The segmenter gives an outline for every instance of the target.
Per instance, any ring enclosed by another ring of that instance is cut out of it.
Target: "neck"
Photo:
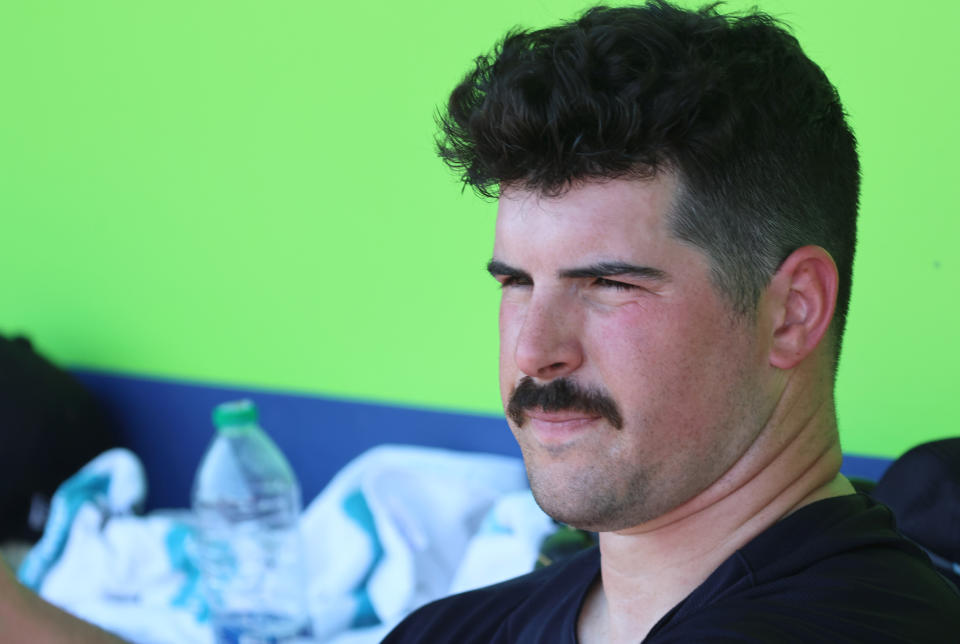
[[[841,457],[832,396],[826,396],[822,405],[798,420],[795,408],[781,404],[755,442],[725,475],[692,499],[650,522],[627,530],[600,534],[601,580],[589,593],[580,618],[580,641],[636,642],[638,633],[645,634],[665,614],[704,581],[724,560],[774,523],[799,508],[820,499],[852,493],[852,486],[839,473]]]

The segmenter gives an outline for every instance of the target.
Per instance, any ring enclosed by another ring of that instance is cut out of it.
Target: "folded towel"
[[[453,594],[492,584],[530,572],[534,569],[541,545],[546,538],[557,530],[557,524],[539,508],[528,488],[521,491],[509,493],[499,498],[484,519],[479,529],[470,541],[450,586],[448,593]]]
[[[162,512],[143,517],[133,514],[145,501],[146,481],[142,464],[131,451],[118,448],[101,454],[64,483],[55,491],[43,537],[26,557],[17,573],[23,584],[35,589],[43,598],[130,641],[142,643],[185,643],[204,644],[212,641],[212,633],[206,620],[206,607],[199,592],[198,575],[193,556],[193,529],[189,511]]]
[[[347,464],[306,508],[300,521],[306,547],[307,593],[317,641],[345,644],[373,644],[414,608],[452,592],[491,583],[532,570],[540,542],[555,527],[531,499],[522,462],[516,458],[411,446],[385,445],[366,452]],[[206,644],[213,641],[208,612],[200,590],[195,553],[195,529],[189,511],[158,511],[146,516],[133,515],[146,493],[143,471],[136,456],[125,450],[111,450],[86,466],[57,490],[44,537],[22,564],[19,575],[48,600],[131,641],[147,643]]]
[[[527,484],[522,462],[516,458],[411,446],[383,445],[366,452],[347,465],[306,509],[303,518],[309,579],[308,597],[314,618],[315,632],[323,639],[345,629],[394,624],[415,607],[446,594],[469,541],[496,500],[506,493],[525,489]]]
[[[146,496],[146,478],[142,464],[131,451],[121,448],[116,448],[107,451],[94,459],[59,486],[52,497],[50,510],[42,537],[34,548],[27,555],[18,570],[18,577],[23,584],[37,591],[49,570],[60,558],[77,515],[81,508],[89,504],[95,507],[102,516],[128,514],[143,506]]]

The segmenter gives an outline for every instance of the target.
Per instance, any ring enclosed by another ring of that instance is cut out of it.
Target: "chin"
[[[527,472],[534,498],[543,511],[555,520],[579,529],[595,532],[608,532],[634,527],[659,516],[660,512],[653,507],[645,474],[637,474],[630,480],[613,481],[601,468],[579,469],[575,472],[565,472],[556,467],[534,468],[528,465]]]
[[[630,527],[631,523],[618,513],[611,513],[600,511],[595,507],[577,507],[568,503],[560,504],[551,503],[556,499],[544,499],[535,494],[534,497],[541,509],[549,516],[560,523],[582,530],[593,532],[612,532]]]

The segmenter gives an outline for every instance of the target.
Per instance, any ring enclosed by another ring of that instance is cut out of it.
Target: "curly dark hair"
[[[838,266],[840,282],[834,332],[837,355],[849,301],[859,195],[859,165],[855,140],[834,87],[782,24],[764,13],[721,15],[714,4],[692,12],[657,0],[640,7],[594,7],[572,22],[538,31],[510,31],[491,54],[477,57],[474,68],[452,92],[446,111],[439,115],[438,152],[447,164],[462,173],[463,183],[493,199],[505,185],[559,196],[576,181],[623,177],[649,178],[662,171],[675,172],[681,188],[669,222],[674,236],[703,249],[710,258],[714,283],[741,315],[755,311],[758,298],[783,260],[795,249],[812,243],[827,249]]]

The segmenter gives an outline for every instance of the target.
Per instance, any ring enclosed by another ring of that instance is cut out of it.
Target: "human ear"
[[[768,287],[768,303],[772,308],[773,332],[770,355],[770,364],[781,369],[790,369],[797,365],[817,347],[829,330],[835,309],[839,278],[836,266],[830,254],[820,246],[804,246],[791,253],[776,272]]]

